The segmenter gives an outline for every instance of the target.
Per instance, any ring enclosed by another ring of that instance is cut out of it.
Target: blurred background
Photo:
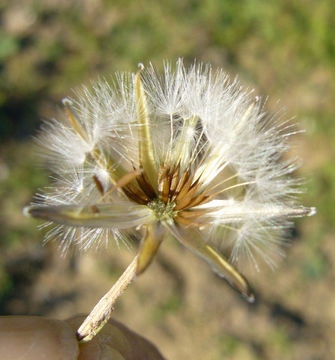
[[[38,164],[32,138],[39,128],[41,119],[57,116],[61,99],[69,94],[71,89],[116,71],[135,71],[138,62],[153,62],[159,69],[164,58],[173,61],[182,56],[188,64],[195,58],[221,67],[264,96],[269,95],[269,111],[277,101],[287,109],[287,118],[293,117],[307,133],[295,137],[292,155],[299,154],[304,163],[297,175],[308,178],[302,201],[307,206],[316,206],[319,212],[316,216],[298,221],[286,257],[275,272],[265,269],[249,278],[257,293],[257,302],[250,306],[210,271],[207,265],[173,242],[163,245],[155,262],[123,295],[116,308],[115,317],[154,342],[168,359],[216,360],[221,359],[335,359],[335,271],[334,267],[335,253],[335,162],[335,2],[331,0],[173,0],[162,2],[151,0],[6,0],[0,2],[0,286],[0,315],[29,314],[63,318],[79,313],[87,313],[118,277],[134,255],[135,248],[128,250],[111,246],[110,251],[93,252],[81,255],[74,253],[62,258],[55,242],[42,247],[43,231],[37,231],[38,221],[22,217],[22,208],[29,203],[35,191],[48,183],[48,173]]]

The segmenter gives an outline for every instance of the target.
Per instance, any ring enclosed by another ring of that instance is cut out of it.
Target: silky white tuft
[[[25,212],[55,224],[48,233],[48,237],[60,237],[65,249],[73,242],[83,250],[103,244],[107,245],[110,239],[127,242],[131,239],[142,239],[139,252],[138,273],[144,270],[162,242],[169,234],[211,264],[212,268],[227,280],[251,301],[252,296],[245,279],[229,263],[241,265],[249,261],[257,267],[260,259],[273,266],[277,257],[282,255],[286,229],[291,226],[291,218],[313,215],[316,209],[302,207],[296,200],[300,181],[291,176],[296,168],[295,160],[286,160],[289,137],[295,133],[294,127],[280,117],[272,116],[266,112],[264,102],[249,89],[244,89],[236,79],[232,81],[222,70],[213,70],[210,65],[196,64],[186,68],[180,59],[174,66],[167,62],[161,75],[151,65],[146,69],[140,63],[136,74],[117,74],[111,82],[100,80],[91,89],[83,87],[73,99],[64,99],[65,115],[61,120],[51,120],[43,125],[38,141],[54,175],[53,182]]]

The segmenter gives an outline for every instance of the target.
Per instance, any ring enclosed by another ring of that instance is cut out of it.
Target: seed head
[[[291,176],[296,167],[294,161],[284,160],[284,155],[288,149],[288,138],[296,131],[288,123],[267,114],[260,98],[252,96],[252,92],[243,89],[237,80],[231,81],[222,70],[213,71],[209,65],[195,64],[187,69],[179,59],[173,71],[168,63],[162,76],[151,66],[146,70],[141,63],[136,74],[117,74],[113,82],[99,81],[92,89],[84,88],[72,99],[64,99],[65,115],[61,121],[55,120],[45,123],[38,140],[54,174],[53,185],[42,194],[37,195],[36,202],[26,209],[26,213],[46,220],[53,225],[46,237],[60,237],[64,250],[73,242],[83,249],[107,243],[112,239],[126,243],[133,237],[140,239],[137,273],[144,271],[151,261],[162,241],[170,235],[208,262],[214,270],[252,302],[253,297],[246,280],[233,266],[250,262],[257,267],[260,259],[272,266],[282,251],[283,235],[290,223],[290,218],[313,215],[316,210],[298,205],[295,198],[299,192],[298,181]]]

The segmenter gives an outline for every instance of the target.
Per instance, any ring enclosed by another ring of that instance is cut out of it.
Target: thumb
[[[77,359],[79,352],[78,344],[73,329],[66,322],[38,317],[22,316],[9,316],[7,317],[0,317],[0,346],[1,360],[11,360],[15,359],[34,360],[73,360]]]

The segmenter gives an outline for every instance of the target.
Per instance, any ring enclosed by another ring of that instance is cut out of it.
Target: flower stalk
[[[114,305],[123,292],[125,291],[128,285],[132,282],[136,275],[137,263],[138,258],[136,256],[124,272],[109,291],[104,295],[96,305],[91,312],[86,318],[77,331],[77,337],[79,341],[83,342],[87,342],[93,339],[99,332],[108,321],[111,317],[114,309]]]

